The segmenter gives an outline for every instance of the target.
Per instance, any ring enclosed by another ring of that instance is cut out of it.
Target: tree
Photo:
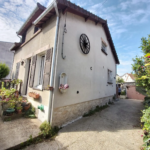
[[[118,78],[116,81],[116,82],[121,84],[125,82],[124,81],[122,78]]]
[[[135,74],[136,78],[136,86],[143,87],[147,91],[147,95],[150,96],[150,36],[149,34],[148,38],[142,38],[141,41],[141,45],[140,47],[143,53],[143,56],[141,57],[137,57],[137,55],[135,59],[133,59],[134,64],[133,62],[132,66],[132,69]]]
[[[0,81],[3,77],[4,78],[8,75],[10,71],[8,66],[4,63],[0,63]]]

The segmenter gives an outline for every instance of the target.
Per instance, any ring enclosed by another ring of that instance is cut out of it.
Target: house
[[[14,77],[23,80],[22,89],[22,95],[26,95],[29,100],[35,108],[42,105],[44,108],[44,112],[36,108],[36,114],[41,121],[48,120],[52,125],[56,125],[60,126],[83,115],[84,113],[98,105],[103,105],[109,102],[116,92],[116,64],[119,64],[119,60],[115,49],[107,23],[107,21],[66,0],[55,0],[46,8],[38,3],[37,6],[23,25],[17,33],[18,35],[22,36],[22,41],[19,43],[15,43],[11,50],[15,50],[14,62],[13,69]],[[28,92],[35,92],[40,94],[40,100],[35,100],[28,96]],[[62,88],[63,84],[67,88]]]
[[[116,75],[116,80],[123,78],[117,74]]]
[[[126,73],[122,76],[121,76],[124,81],[128,83],[131,82],[129,83],[135,82],[135,78],[133,74]]]
[[[12,46],[14,44],[10,42],[6,42],[0,41],[0,63],[4,63],[9,66],[10,71],[9,75],[6,77],[4,78],[6,79],[10,79],[11,77],[11,72],[13,63],[14,53],[9,50]]]

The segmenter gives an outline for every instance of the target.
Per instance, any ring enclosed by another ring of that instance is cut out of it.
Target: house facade
[[[6,77],[4,78],[7,79],[11,79],[11,74],[13,62],[14,54],[14,53],[8,50],[12,47],[13,43],[9,42],[0,41],[0,63],[4,63],[9,66],[10,71],[9,75]]]
[[[15,43],[11,50],[15,50],[13,70],[14,78],[18,78],[23,80],[22,89],[22,95],[26,95],[31,104],[36,108],[41,105],[45,106],[43,111],[36,109],[36,116],[42,121],[48,120],[51,124],[60,126],[83,115],[84,113],[98,105],[103,105],[112,99],[113,96],[116,92],[116,66],[119,62],[107,24],[107,21],[99,17],[94,15],[70,2],[65,0],[57,0],[52,2],[47,9],[39,4],[38,5],[18,32],[18,35],[22,35],[22,41],[19,43]],[[28,92],[35,92],[40,94],[40,100],[35,100],[28,96]],[[69,85],[69,88],[61,90],[61,85]]]
[[[135,78],[133,74],[125,73],[127,74],[125,74],[122,76],[121,76],[124,81],[128,83],[129,82],[135,82]]]

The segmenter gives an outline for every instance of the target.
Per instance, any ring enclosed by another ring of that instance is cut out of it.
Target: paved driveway
[[[140,111],[143,107],[142,102],[141,100],[132,100],[128,99],[123,100],[123,99],[118,102],[117,102],[104,110],[95,114],[95,115],[89,117],[83,118],[82,119],[77,121],[72,124],[65,127],[61,130],[60,130],[59,134],[55,139],[54,141],[49,141],[30,146],[25,149],[27,150],[82,150],[140,150],[140,146],[143,144],[142,141],[142,136],[141,138],[142,131],[139,126],[140,116]]]

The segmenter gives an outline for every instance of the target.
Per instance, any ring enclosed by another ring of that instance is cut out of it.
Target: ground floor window
[[[108,69],[108,83],[111,84],[113,83],[112,71]]]
[[[36,66],[35,72],[34,83],[34,88],[41,89],[42,91],[43,79],[44,72],[45,58],[45,54],[43,55],[37,55]]]

